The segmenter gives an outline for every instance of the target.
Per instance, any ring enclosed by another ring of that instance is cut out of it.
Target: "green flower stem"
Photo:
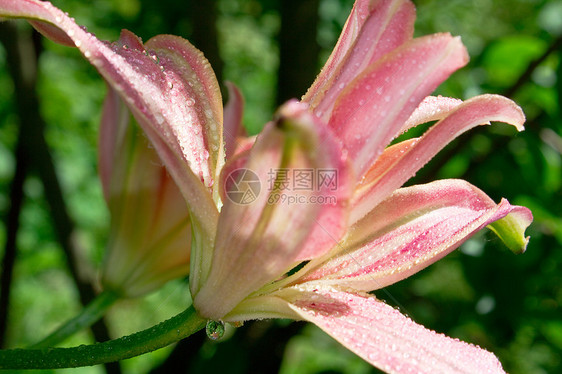
[[[115,303],[120,298],[116,293],[109,291],[104,291],[97,296],[89,305],[82,309],[81,313],[68,321],[63,325],[39,342],[30,347],[33,349],[52,347],[62,342],[79,331],[90,326],[100,319],[105,313],[107,309]]]
[[[0,350],[0,369],[42,369],[65,368],[88,366],[117,361],[141,355],[159,349],[189,336],[205,327],[206,320],[200,317],[192,306],[185,311],[155,326],[128,336],[100,343],[69,348],[21,349]]]

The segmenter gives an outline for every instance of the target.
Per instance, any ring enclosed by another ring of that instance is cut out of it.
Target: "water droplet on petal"
[[[163,115],[159,113],[155,113],[155,115],[154,115],[156,120],[159,125],[162,125],[164,123],[164,119],[165,120]]]
[[[220,321],[218,321],[208,320],[206,326],[206,333],[209,339],[213,340],[217,340],[221,338],[224,334],[225,330],[225,326],[224,322]]]

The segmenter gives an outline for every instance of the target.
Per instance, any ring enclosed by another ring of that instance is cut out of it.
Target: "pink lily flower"
[[[105,198],[111,214],[111,230],[107,245],[106,256],[101,270],[101,283],[104,290],[113,292],[121,297],[137,297],[159,288],[170,280],[187,276],[189,271],[191,231],[189,213],[185,206],[183,197],[153,149],[145,139],[124,103],[113,89],[110,88],[105,101],[100,130],[99,153],[100,177]]]
[[[201,249],[212,247],[219,212],[217,207],[220,203],[217,179],[224,162],[222,97],[213,71],[201,52],[184,39],[170,35],[159,35],[144,43],[135,35],[124,29],[118,42],[112,43],[101,41],[82,27],[76,24],[73,19],[50,3],[36,0],[0,0],[0,17],[25,18],[39,31],[57,43],[78,48],[84,56],[95,66],[111,88],[107,103],[101,132],[117,138],[112,141],[102,138],[100,161],[100,171],[105,196],[112,210],[119,209],[128,214],[127,206],[134,206],[134,198],[121,204],[119,208],[112,207],[112,194],[123,194],[110,186],[115,178],[117,186],[125,181],[126,176],[114,176],[111,165],[114,158],[123,156],[113,154],[125,131],[120,115],[123,109],[118,101],[124,102],[141,128],[186,201],[192,227],[190,268],[199,266]],[[131,239],[130,228],[128,232],[113,234],[111,240],[119,244]],[[133,225],[135,218],[120,216],[123,225]],[[109,285],[115,285],[116,277],[105,273],[104,278]],[[133,167],[127,171],[138,176],[142,171]],[[225,124],[236,127],[238,122],[234,119]],[[163,190],[163,185],[149,187]],[[189,242],[183,250],[189,253]],[[119,270],[108,270],[115,275]],[[111,252],[108,261],[113,261]],[[234,111],[241,105],[235,105]]]
[[[400,188],[411,176],[452,139],[472,127],[492,121],[508,122],[522,131],[524,119],[521,109],[508,99],[495,95],[484,95],[465,101],[427,96],[454,71],[466,64],[468,57],[460,39],[444,34],[412,39],[415,11],[411,2],[404,0],[358,0],[330,59],[302,102],[292,101],[280,108],[274,121],[268,124],[253,145],[232,146],[239,120],[223,121],[220,94],[213,74],[204,57],[187,42],[173,36],[157,36],[144,45],[134,35],[124,31],[118,44],[102,43],[50,4],[33,0],[0,0],[0,16],[30,18],[35,27],[55,41],[78,47],[126,103],[186,199],[192,224],[190,287],[197,312],[205,318],[233,322],[264,318],[291,318],[311,321],[374,366],[393,373],[428,372],[500,373],[504,371],[496,357],[485,350],[425,329],[369,293],[405,278],[450,253],[478,230],[488,226],[514,251],[524,252],[528,240],[523,233],[533,219],[529,209],[511,205],[504,199],[498,205],[476,187],[458,179]],[[251,171],[261,183],[261,192],[249,203],[242,204],[231,197],[232,190],[244,185],[236,172],[241,168]],[[416,124],[438,120],[422,137],[388,146],[395,137]],[[308,169],[316,173],[308,189],[297,190],[288,183],[285,173]],[[223,125],[227,152],[234,157],[223,167]],[[328,172],[337,178],[319,178],[319,171]],[[240,103],[232,111],[239,113]]]
[[[322,72],[301,102],[290,102],[279,110],[276,121],[267,125],[252,149],[229,161],[223,169],[223,177],[241,167],[254,171],[262,182],[275,170],[274,181],[283,180],[280,170],[336,170],[338,177],[337,191],[332,191],[317,180],[307,192],[306,203],[288,207],[273,197],[286,196],[287,201],[297,193],[289,187],[276,186],[250,204],[242,205],[224,198],[211,266],[204,281],[191,285],[195,306],[201,315],[216,320],[233,321],[267,318],[303,319],[312,322],[367,361],[385,371],[398,373],[421,372],[504,372],[496,356],[480,348],[427,330],[368,293],[404,279],[450,253],[477,231],[489,225],[513,251],[524,252],[528,239],[523,234],[533,217],[528,209],[511,205],[504,199],[497,205],[480,190],[464,181],[448,180],[404,188],[399,188],[442,148],[459,134],[477,125],[498,121],[509,123],[522,131],[525,118],[520,108],[510,100],[496,95],[483,95],[464,102],[455,99],[427,96],[453,72],[467,63],[468,56],[460,40],[444,33],[412,40],[415,11],[410,1],[359,1],[355,5],[336,47]],[[421,137],[388,146],[395,137],[414,125],[439,120]],[[335,203],[320,203],[319,197],[335,197]],[[232,189],[227,179],[222,179],[227,193]],[[299,269],[299,263],[310,261]]]

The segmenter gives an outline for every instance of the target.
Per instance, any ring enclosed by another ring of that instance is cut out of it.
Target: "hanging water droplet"
[[[157,64],[161,63],[159,58],[156,54],[155,52],[151,51],[150,52],[146,54]]]
[[[208,320],[206,326],[206,333],[208,337],[212,340],[217,340],[221,338],[224,334],[225,330],[225,326],[224,322],[220,321],[218,321]]]

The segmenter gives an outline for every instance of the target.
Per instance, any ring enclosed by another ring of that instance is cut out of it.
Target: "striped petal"
[[[476,232],[493,222],[503,219],[517,220],[518,224],[505,241],[513,240],[526,245],[525,230],[532,221],[532,215],[527,208],[511,205],[504,199],[497,205],[482,191],[462,180],[444,180],[422,185],[399,189],[363,219],[350,228],[350,232],[341,245],[343,249],[336,255],[326,261],[321,259],[311,262],[301,270],[301,275],[295,274],[293,284],[313,281],[323,284],[369,291],[381,288],[406,278],[440,259],[456,248]]]
[[[422,100],[433,91],[453,72],[467,63],[468,59],[466,50],[459,38],[455,38],[447,34],[435,34],[410,41],[386,55],[364,71],[342,91],[335,105],[329,124],[348,151],[358,176],[362,177],[394,137],[399,134],[403,126]]]
[[[415,16],[415,9],[412,3],[406,0],[361,0],[356,1],[336,46],[321,72],[302,100],[309,103],[316,114],[327,121],[329,119],[332,108],[340,92],[360,73],[369,65],[408,40],[412,39]]]
[[[252,149],[243,168],[224,179],[228,197],[221,211],[214,255],[207,277],[204,272],[200,284],[191,285],[195,306],[201,315],[214,319],[221,319],[244,298],[264,285],[280,277],[298,261],[318,256],[328,251],[343,234],[346,228],[346,209],[351,187],[346,181],[347,177],[341,151],[335,140],[323,126],[318,125],[306,105],[296,102],[290,102],[281,108],[276,121],[267,125]],[[321,170],[328,170],[338,176],[339,185],[326,184],[315,174]],[[259,191],[251,186],[262,187]],[[329,200],[332,193],[336,198]]]
[[[218,216],[210,191],[223,162],[222,129],[222,102],[219,88],[212,70],[201,52],[179,37],[171,36],[159,36],[152,39],[144,46],[138,37],[124,30],[118,43],[111,44],[98,40],[95,36],[76,24],[72,18],[48,2],[33,0],[2,0],[0,4],[0,16],[30,19],[39,30],[55,41],[78,47],[81,52],[98,70],[112,88],[116,90],[127,105],[146,134],[181,190],[188,204],[197,228],[204,232],[197,239],[212,237]],[[213,195],[218,198],[216,187]]]
[[[240,140],[246,138],[246,132],[242,125],[242,121],[244,105],[244,98],[237,86],[230,82],[226,82],[229,99],[227,104],[224,109],[224,127],[223,131],[225,146],[226,159],[229,160],[237,151],[241,146],[243,147],[244,140]]]
[[[459,105],[462,104],[462,100],[453,98],[438,96],[428,96],[419,105],[406,122],[400,131],[400,133],[406,132],[407,130],[416,126],[422,124],[432,121],[440,120],[444,118]]]
[[[359,185],[354,198],[351,216],[351,223],[356,222],[364,216],[391,193],[401,186],[453,139],[471,128],[494,121],[504,122],[515,126],[519,131],[523,130],[523,125],[525,117],[521,109],[513,101],[498,95],[481,95],[466,101],[458,106],[445,118],[434,125],[420,139],[410,140],[403,144],[390,147],[378,159],[367,173],[368,177]]]
[[[180,192],[133,119],[130,112],[114,90],[110,89],[105,102],[100,132],[100,172],[104,193],[111,215],[111,227],[105,260],[102,269],[101,283],[104,289],[109,289],[125,297],[139,296],[158,288],[169,280],[187,275],[189,271],[191,229],[188,209]]]
[[[304,319],[316,325],[353,352],[371,364],[388,373],[424,373],[431,374],[438,373],[465,374],[484,373],[495,374],[504,373],[501,364],[493,354],[474,345],[436,333],[416,323],[393,308],[371,296],[348,293],[336,290],[319,288],[301,292],[291,299],[290,307]]]

